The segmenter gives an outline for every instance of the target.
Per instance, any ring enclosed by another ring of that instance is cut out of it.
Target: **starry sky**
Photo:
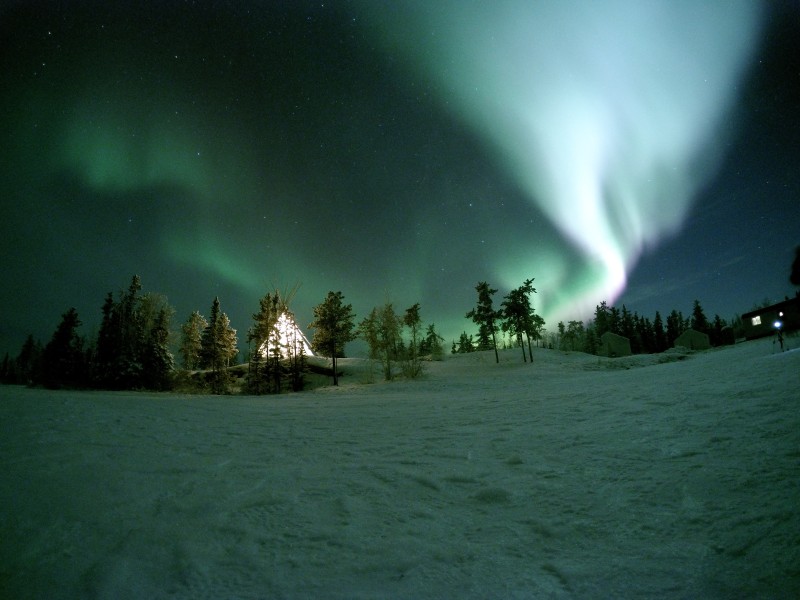
[[[175,329],[196,309],[207,315],[215,295],[240,333],[240,345],[265,292],[299,286],[292,306],[302,327],[329,290],[341,290],[360,318],[389,299],[401,310],[419,301],[424,323],[434,322],[448,341],[475,327],[463,315],[475,305],[475,283],[485,280],[500,290],[496,300],[530,276],[536,279],[535,307],[555,330],[556,321],[587,318],[602,299],[649,317],[675,309],[688,313],[697,298],[709,316],[732,317],[766,298],[778,300],[796,291],[787,278],[800,230],[800,10],[797,2],[553,2],[357,1],[97,2],[25,0],[0,7],[0,249],[0,351],[15,355],[29,332],[46,343],[64,311],[74,305],[84,323],[82,334],[94,335],[105,293],[126,288],[134,272],[142,277],[145,291],[164,293],[176,310]]]

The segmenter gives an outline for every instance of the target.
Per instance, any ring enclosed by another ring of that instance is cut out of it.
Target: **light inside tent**
[[[307,356],[313,356],[309,341],[303,333],[297,326],[294,320],[285,313],[282,313],[278,319],[277,326],[278,336],[277,341],[278,347],[281,357],[285,359],[291,356],[298,356],[301,352]],[[275,340],[271,338],[262,345],[261,349],[263,356],[272,356],[276,349],[274,344]]]

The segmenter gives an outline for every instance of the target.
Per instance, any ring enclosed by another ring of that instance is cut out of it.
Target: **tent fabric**
[[[293,356],[300,355],[301,349],[306,356],[314,356],[309,342],[292,317],[285,313],[280,316],[278,321],[279,335],[279,345],[282,358],[288,358],[290,348],[294,347]],[[273,348],[268,341],[263,344],[261,348],[262,353],[265,357],[271,355]]]
[[[601,342],[601,347],[600,354],[604,356],[611,357],[630,356],[632,353],[629,338],[610,332],[606,332],[600,336]]]
[[[685,331],[675,340],[674,345],[676,347],[682,346],[691,350],[703,350],[711,348],[710,340],[707,334],[691,329]]]

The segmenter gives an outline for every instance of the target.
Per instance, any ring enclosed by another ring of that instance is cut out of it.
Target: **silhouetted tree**
[[[723,343],[723,329],[727,327],[727,322],[717,314],[715,314],[712,324],[710,325],[708,333],[710,338],[711,345],[716,347]]]
[[[523,362],[527,362],[527,355],[523,335],[530,330],[529,313],[529,306],[526,306],[524,293],[521,288],[516,288],[503,298],[505,299],[501,304],[501,328],[504,333],[508,333],[511,337],[522,350]]]
[[[425,335],[420,344],[420,355],[429,356],[433,360],[441,360],[443,355],[443,346],[444,338],[437,333],[435,329],[435,324],[431,323],[427,327]]]
[[[583,351],[589,354],[596,355],[598,352],[599,345],[594,324],[590,323],[585,328]]]
[[[622,336],[620,310],[613,306],[608,309],[608,321],[607,319],[608,331]]]
[[[351,304],[344,304],[344,297],[341,291],[329,291],[325,300],[314,308],[314,320],[308,327],[315,330],[311,343],[312,350],[331,357],[333,372],[333,385],[338,386],[337,358],[344,357],[345,344],[355,339],[355,315]]]
[[[420,304],[417,303],[405,310],[402,321],[402,323],[410,330],[411,338],[403,368],[404,375],[414,378],[420,375],[422,371],[422,366],[419,349],[420,339],[419,339],[421,323],[420,308]]]
[[[660,312],[656,311],[653,324],[655,352],[659,353],[664,351],[668,348],[667,339],[662,319]]]
[[[42,377],[42,361],[43,349],[40,341],[34,341],[32,334],[29,334],[20,351],[15,361],[15,378],[17,383],[28,385],[41,381]]]
[[[509,294],[505,296],[499,312],[502,322],[501,329],[512,337],[516,339],[518,345],[522,347],[524,363],[527,361],[525,353],[525,339],[528,344],[528,352],[531,362],[533,361],[531,342],[531,338],[536,336],[537,322],[534,318],[535,314],[530,299],[531,294],[536,293],[536,289],[532,285],[534,278],[525,280],[521,286],[512,290]]]
[[[596,306],[594,322],[596,334],[598,338],[610,330],[609,320],[610,322],[610,310],[606,301],[602,301],[599,305]]]
[[[666,326],[666,334],[667,346],[670,348],[674,346],[675,341],[683,332],[686,328],[683,317],[681,313],[673,309],[667,317]]]
[[[795,257],[792,264],[791,268],[790,277],[790,282],[796,286],[800,286],[800,245],[795,250]]]
[[[563,330],[561,344],[562,349],[572,351],[577,349],[581,349],[584,345],[584,336],[585,332],[583,323],[580,321],[572,320],[569,321],[565,330]],[[558,325],[563,326],[563,322]],[[563,327],[558,328],[562,331]]]
[[[85,365],[83,361],[83,342],[77,333],[77,328],[81,325],[76,308],[71,308],[64,314],[50,341],[45,347],[43,355],[43,382],[45,386],[51,388],[74,387],[84,383],[83,379]]]
[[[496,337],[497,327],[495,323],[500,316],[500,311],[494,310],[493,306],[492,297],[498,290],[490,288],[487,282],[479,282],[475,288],[478,294],[477,306],[466,314],[466,318],[472,319],[474,323],[479,326],[478,339],[478,350],[483,350],[494,349],[496,361],[499,364],[499,356],[497,348]]]
[[[468,335],[465,331],[461,333],[458,343],[453,341],[451,352],[453,354],[460,354],[474,352],[475,348],[472,335]]]
[[[2,361],[0,364],[0,383],[7,384],[13,384],[17,383],[18,378],[14,362],[9,356],[8,352],[6,352]]]
[[[694,300],[693,309],[690,327],[697,331],[708,334],[710,329],[708,321],[704,313],[699,300]]]

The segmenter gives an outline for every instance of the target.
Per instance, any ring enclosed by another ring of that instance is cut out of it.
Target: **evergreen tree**
[[[134,275],[129,286],[127,293],[123,294],[119,307],[119,320],[120,332],[118,360],[114,374],[117,379],[117,387],[128,389],[139,387],[142,377],[142,352],[146,335],[139,308],[139,293],[142,287],[141,280],[138,275]]]
[[[531,338],[537,340],[537,348],[538,346],[538,341],[543,339],[545,332],[544,325],[546,324],[544,318],[537,314],[532,314],[531,319],[532,329]]]
[[[208,325],[207,320],[195,309],[181,328],[182,335],[181,339],[180,352],[184,368],[188,370],[195,370],[200,368],[201,362],[202,335]]]
[[[497,319],[501,316],[500,311],[494,310],[493,306],[492,297],[498,290],[490,288],[487,282],[479,282],[475,288],[478,294],[477,306],[466,314],[466,318],[472,319],[474,323],[479,326],[478,341],[478,350],[483,350],[494,349],[496,359],[496,363],[499,363],[499,356],[497,348],[496,337],[497,327],[495,323]]]
[[[667,317],[666,328],[666,335],[667,347],[669,348],[673,347],[676,339],[682,334],[685,329],[684,319],[681,313],[673,309]]]
[[[621,332],[621,321],[620,312],[617,308],[612,306],[608,310],[608,321],[607,319],[608,331],[609,331],[618,335],[622,335]]]
[[[723,330],[727,325],[726,321],[717,314],[715,314],[714,319],[709,329],[710,342],[712,346],[718,346],[723,344]]]
[[[691,320],[691,328],[697,331],[708,334],[710,329],[708,321],[704,313],[699,300],[695,300],[694,302]]]
[[[426,330],[425,336],[421,342],[420,347],[420,355],[428,355],[433,360],[441,360],[443,355],[443,346],[444,338],[437,333],[435,329],[435,324],[431,323]]]
[[[523,336],[526,329],[527,312],[522,305],[519,289],[515,289],[505,296],[501,305],[500,318],[502,319],[500,328],[503,332],[509,335],[511,339],[515,341],[517,346],[522,347],[523,362],[527,362],[527,356]]]
[[[588,324],[586,327],[584,340],[583,351],[589,354],[596,355],[598,352],[599,345],[594,324]]]
[[[453,342],[454,350],[452,353],[456,353],[461,354],[466,353],[470,353],[475,351],[475,346],[472,335],[468,335],[465,331],[460,336],[459,341],[457,347],[455,342]]]
[[[98,387],[110,387],[110,383],[116,379],[116,370],[119,362],[120,340],[119,311],[114,301],[112,292],[108,292],[102,308],[103,315],[96,343],[95,359],[93,363],[93,379]]]
[[[13,384],[17,383],[17,375],[14,363],[10,358],[8,352],[6,352],[3,359],[2,364],[0,364],[0,383],[7,384]]]
[[[629,312],[624,304],[623,304],[620,317],[619,331],[617,333],[627,338],[631,341],[631,345],[634,346],[635,329],[634,316]],[[633,353],[633,346],[632,351]]]
[[[595,311],[594,326],[596,334],[598,338],[610,330],[610,310],[606,301],[602,301],[600,305],[597,305]]]
[[[166,307],[160,308],[152,327],[150,328],[145,351],[143,355],[144,362],[143,379],[144,388],[156,390],[165,390],[171,387],[172,378],[174,367],[174,359],[168,347],[170,330],[171,310]]]
[[[527,362],[523,334],[528,341],[528,351],[532,363],[533,360],[531,345],[531,338],[534,334],[535,327],[533,318],[534,314],[530,299],[530,293],[536,293],[536,289],[532,287],[533,278],[524,281],[523,285],[513,290],[505,296],[499,314],[502,319],[501,329],[510,335],[522,349],[524,362]]]
[[[573,351],[584,347],[585,342],[584,339],[585,331],[583,323],[580,321],[573,320],[568,322],[562,345],[566,349]]]
[[[410,330],[411,338],[403,369],[405,375],[414,378],[420,375],[422,371],[422,364],[420,358],[420,328],[422,323],[420,313],[420,304],[417,303],[405,310],[402,323]]]
[[[351,304],[344,304],[344,297],[341,291],[335,292],[329,291],[325,300],[314,308],[314,320],[308,327],[315,330],[311,343],[312,350],[331,357],[333,372],[333,384],[338,386],[337,358],[344,357],[345,344],[356,338],[354,321],[355,317]]]
[[[29,334],[21,349],[19,354],[16,358],[14,368],[16,382],[28,385],[41,382],[42,378],[42,361],[43,349],[41,343],[34,340],[32,334]]]
[[[230,327],[230,322],[226,314],[221,311],[219,300],[216,296],[212,304],[210,317],[201,339],[201,350],[200,354],[202,367],[212,372],[211,378],[212,390],[216,393],[222,393],[226,390],[228,377],[227,368],[238,353],[236,345],[236,331]]]
[[[655,352],[655,336],[652,323],[645,317],[641,317],[634,313],[635,331],[635,344],[639,353],[651,353]]]
[[[662,319],[660,312],[656,311],[653,324],[655,352],[660,353],[664,351],[668,348],[667,339]]]
[[[268,392],[275,378],[273,372],[276,366],[276,357],[270,353],[270,348],[279,346],[279,333],[278,326],[280,296],[268,292],[259,302],[259,312],[253,315],[253,325],[249,331],[248,342],[250,346],[248,385],[250,392],[260,394],[265,385]],[[277,356],[277,369],[280,368],[280,357]]]
[[[48,388],[75,387],[83,383],[84,368],[83,355],[83,342],[77,333],[77,328],[81,325],[76,308],[71,308],[62,315],[62,319],[49,342],[45,347],[43,355],[43,383]]]

